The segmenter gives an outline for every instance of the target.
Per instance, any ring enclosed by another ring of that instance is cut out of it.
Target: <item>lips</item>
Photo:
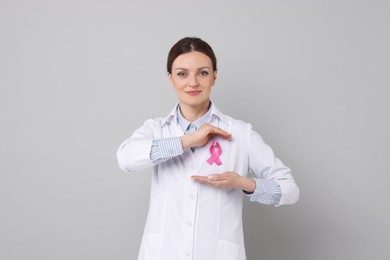
[[[201,93],[201,91],[187,91],[185,92],[191,96],[195,96]]]

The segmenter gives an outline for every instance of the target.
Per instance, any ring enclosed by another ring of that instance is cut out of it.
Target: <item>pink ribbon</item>
[[[219,166],[223,164],[219,158],[222,152],[221,147],[220,149],[220,144],[217,142],[213,142],[211,146],[210,147],[210,152],[211,156],[207,161],[211,166],[214,162]]]

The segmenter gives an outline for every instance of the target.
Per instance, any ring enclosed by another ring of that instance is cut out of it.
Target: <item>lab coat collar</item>
[[[215,106],[213,102],[211,102],[211,112],[209,121],[211,121],[212,117],[214,116],[218,118],[227,125],[229,125],[226,115],[225,115]],[[179,110],[178,109],[179,103],[177,103],[168,116],[164,118],[162,122],[162,126],[166,125],[165,124],[173,122],[177,122],[178,118],[178,114],[177,114]]]

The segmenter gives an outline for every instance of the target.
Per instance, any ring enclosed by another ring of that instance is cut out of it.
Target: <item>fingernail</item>
[[[211,175],[210,176],[209,174],[208,179],[214,180],[215,178],[215,176]]]

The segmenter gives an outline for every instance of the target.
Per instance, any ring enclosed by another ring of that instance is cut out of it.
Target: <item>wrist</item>
[[[241,189],[247,193],[253,193],[256,187],[256,183],[254,179],[245,177],[242,177],[242,185]]]
[[[183,148],[183,149],[187,149],[191,147],[192,147],[191,139],[189,135],[184,134],[184,135],[180,137]]]

